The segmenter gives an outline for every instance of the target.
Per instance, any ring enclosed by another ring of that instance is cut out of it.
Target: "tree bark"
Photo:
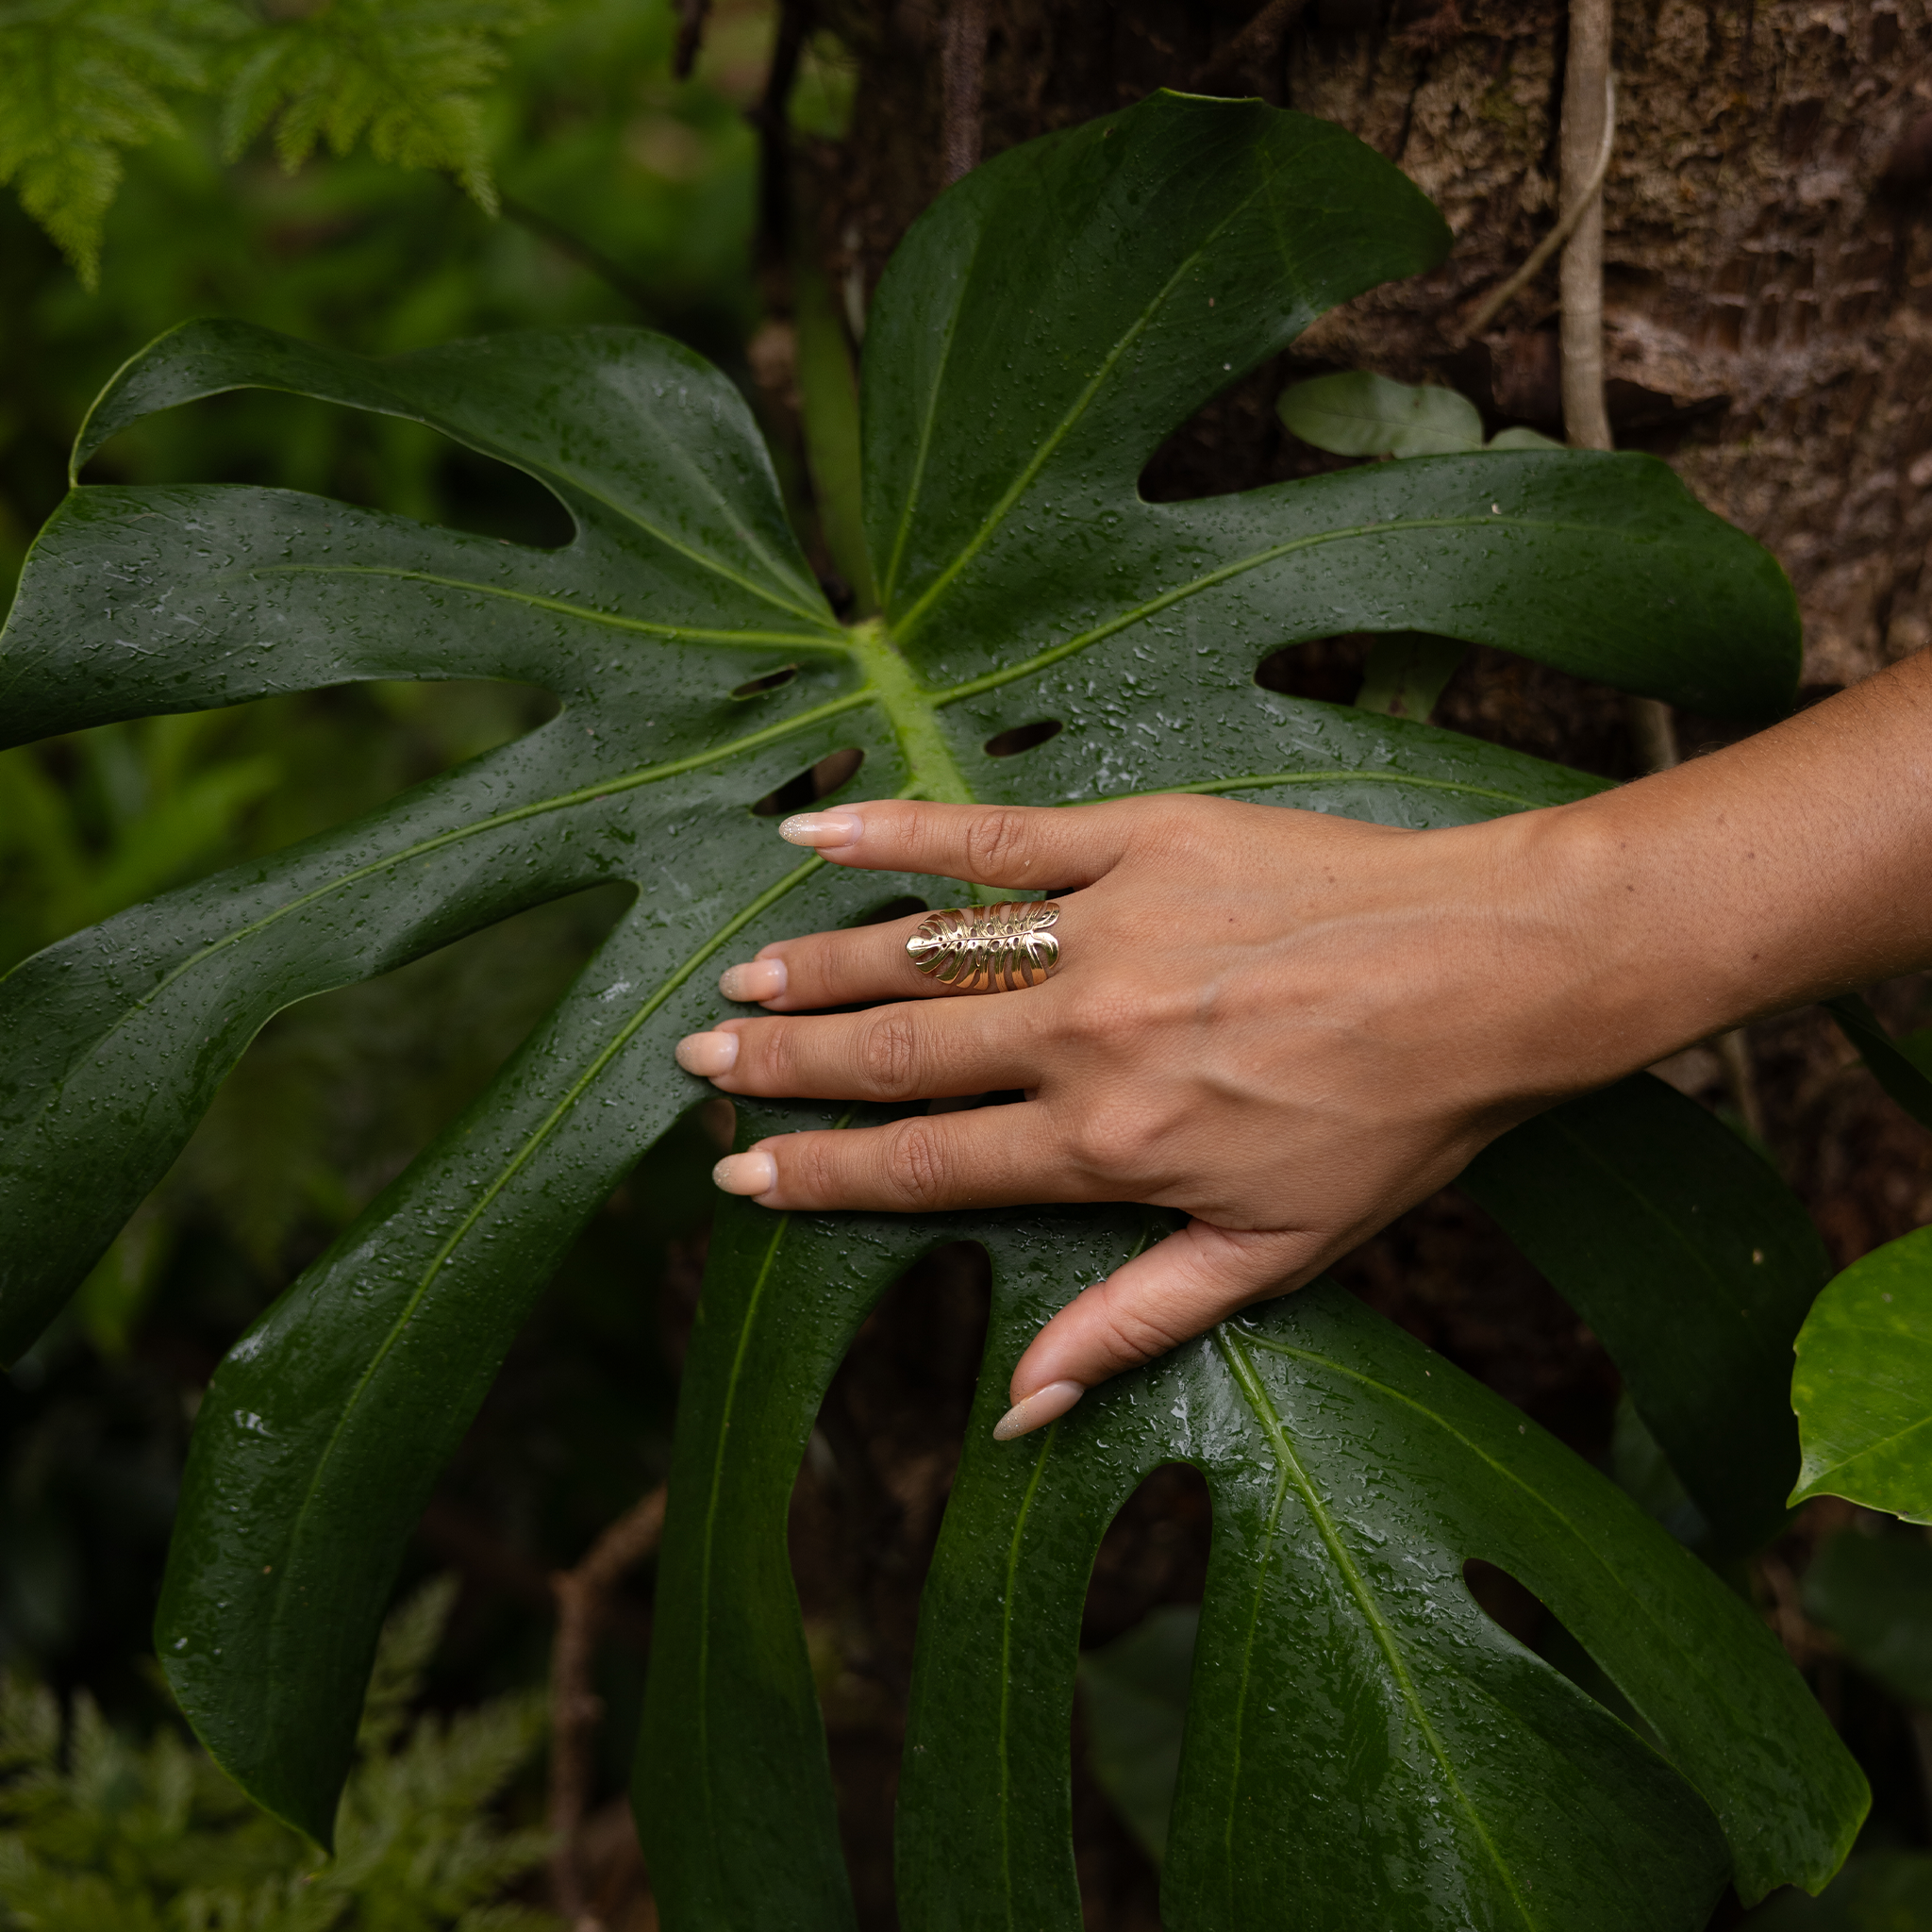
[[[1932,258],[1924,219],[1932,165],[1932,30],[1924,0],[1615,0],[1613,58],[1619,84],[1619,140],[1604,194],[1605,345],[1610,427],[1618,444],[1664,454],[1701,498],[1772,546],[1796,583],[1806,621],[1807,683],[1845,684],[1932,640],[1932,584],[1922,565],[1932,519]],[[1496,421],[1561,425],[1557,273],[1547,271],[1478,341],[1457,350],[1455,320],[1524,258],[1554,220],[1568,28],[1562,0],[1312,0],[1305,9],[1170,0],[990,0],[984,94],[984,153],[1125,105],[1158,86],[1190,87],[1206,68],[1219,92],[1250,92],[1344,124],[1403,167],[1441,205],[1457,239],[1450,261],[1431,275],[1361,297],[1303,340],[1301,358],[1461,387]],[[859,57],[861,82],[852,138],[838,154],[826,225],[873,282],[900,234],[942,184],[941,59],[946,21],[936,0],[826,0],[820,12]],[[1192,466],[1210,487],[1239,487],[1281,459],[1234,448]]]

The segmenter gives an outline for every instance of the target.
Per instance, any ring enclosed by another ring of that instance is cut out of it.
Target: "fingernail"
[[[739,1040],[737,1034],[722,1031],[705,1031],[683,1037],[675,1047],[675,1061],[687,1073],[705,1077],[714,1077],[729,1072],[735,1064],[739,1052]]]
[[[857,841],[862,830],[862,821],[855,814],[848,812],[797,814],[785,819],[778,827],[780,836],[791,843],[815,848],[830,848],[847,845]]]
[[[768,1152],[753,1151],[728,1156],[717,1162],[712,1171],[713,1183],[723,1191],[739,1196],[757,1196],[771,1191],[776,1180],[775,1161]]]
[[[1013,1440],[1056,1420],[1072,1408],[1086,1391],[1084,1386],[1073,1380],[1060,1380],[1050,1384],[1014,1405],[993,1427],[993,1439],[1002,1441]]]
[[[735,1002],[753,1003],[762,1002],[783,994],[788,985],[788,969],[783,959],[770,958],[734,964],[721,974],[718,984],[721,996]]]

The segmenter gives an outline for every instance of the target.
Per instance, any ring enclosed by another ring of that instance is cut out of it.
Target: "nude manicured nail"
[[[994,1426],[992,1434],[996,1441],[1006,1441],[1026,1434],[1056,1420],[1072,1408],[1086,1391],[1083,1385],[1072,1380],[1060,1380],[1050,1384],[1014,1405]]]
[[[714,1077],[731,1071],[740,1053],[737,1034],[722,1031],[705,1031],[683,1037],[675,1047],[675,1061],[685,1072],[703,1077]]]
[[[722,996],[736,1003],[758,1003],[777,997],[786,991],[788,981],[788,969],[783,959],[770,958],[738,963],[726,968],[720,975],[718,985]]]
[[[753,1151],[725,1157],[714,1165],[712,1175],[715,1185],[724,1192],[741,1196],[755,1196],[767,1192],[776,1184],[775,1161],[768,1152]]]
[[[862,829],[862,822],[855,813],[835,811],[822,814],[808,813],[792,815],[784,820],[778,828],[780,836],[791,842],[817,849],[840,847],[858,841]]]

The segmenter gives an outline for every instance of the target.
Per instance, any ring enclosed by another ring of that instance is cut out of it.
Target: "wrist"
[[[1734,947],[1719,924],[1707,919],[1653,835],[1651,780],[1569,806],[1525,814],[1516,821],[1526,884],[1545,936],[1547,988],[1533,1048],[1544,1091],[1568,1095],[1602,1086],[1732,1026],[1752,1004]]]

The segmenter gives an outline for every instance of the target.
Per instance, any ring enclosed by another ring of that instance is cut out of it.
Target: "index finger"
[[[1070,890],[1090,884],[1112,869],[1145,821],[1145,801],[1123,800],[1059,808],[990,806],[881,799],[789,817],[778,827],[782,837],[841,865],[920,874],[995,887]]]

